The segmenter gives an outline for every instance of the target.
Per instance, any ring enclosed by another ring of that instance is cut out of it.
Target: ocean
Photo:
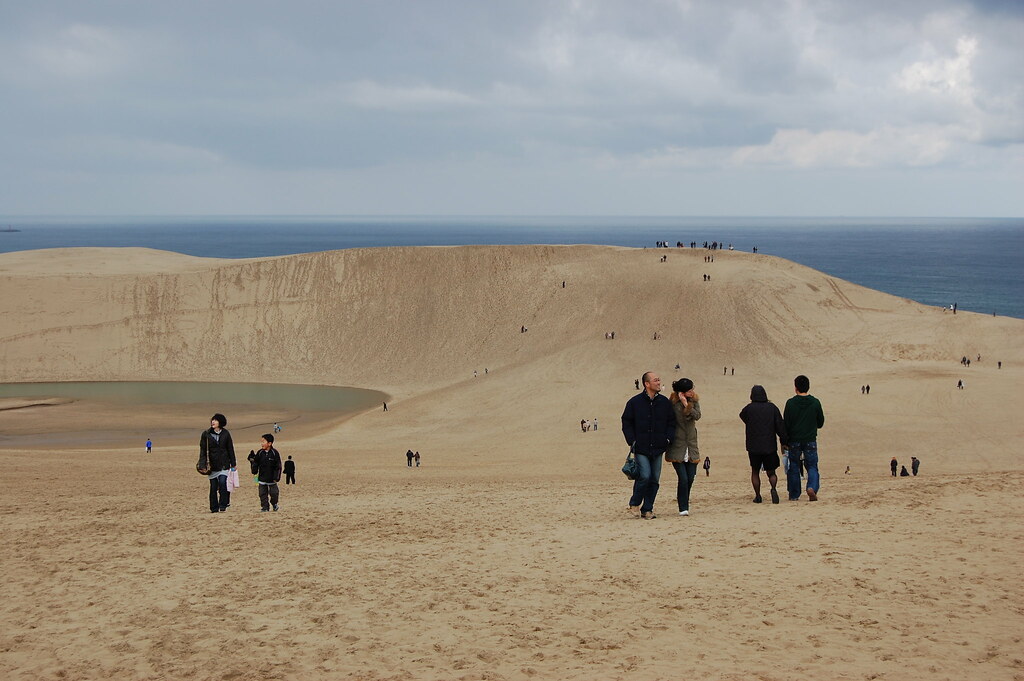
[[[362,247],[488,244],[597,244],[653,248],[656,242],[681,243],[716,241],[736,249],[780,256],[855,283],[934,306],[958,305],[958,309],[1024,318],[1024,219],[916,218],[536,217],[300,217],[11,217],[0,217],[0,252],[66,247],[145,247],[199,256],[227,258],[250,258]]]

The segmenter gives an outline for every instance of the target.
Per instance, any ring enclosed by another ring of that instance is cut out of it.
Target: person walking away
[[[704,463],[703,468],[707,477],[709,477],[709,473],[711,465],[710,458],[708,457],[704,457]]]
[[[286,484],[295,484],[295,463],[292,459],[292,456],[289,455],[283,466],[284,473],[286,477]]]
[[[891,459],[890,466],[892,478],[897,476],[898,462],[895,456]]]
[[[794,470],[799,473],[799,462],[802,461],[807,478],[806,489],[809,501],[816,501],[820,485],[820,477],[818,465],[817,430],[823,427],[825,419],[820,401],[809,393],[810,381],[805,375],[799,375],[794,380],[795,395],[786,402],[784,413],[784,419],[789,441],[787,454],[790,464],[787,476],[787,486],[790,500],[800,499],[800,482],[798,477],[794,478]]]
[[[660,393],[662,380],[654,372],[645,372],[642,377],[644,390],[627,401],[621,417],[622,431],[626,442],[633,448],[639,470],[628,505],[628,511],[632,516],[647,519],[655,519],[653,508],[659,487],[662,464],[662,456],[671,444],[675,435],[675,419],[670,401]]]
[[[407,464],[408,468],[413,466],[413,462],[414,454],[411,449],[406,451],[408,452],[406,454],[407,458]]]
[[[414,453],[415,467],[420,467],[420,454],[418,450]]]
[[[200,461],[209,465],[210,471],[208,478],[210,483],[209,500],[211,513],[225,512],[230,504],[230,493],[227,487],[228,477],[232,469],[237,466],[231,433],[225,428],[227,421],[223,414],[217,413],[211,417],[211,427],[200,435]]]
[[[683,378],[672,383],[672,394],[670,398],[676,423],[674,438],[665,455],[665,460],[671,463],[677,475],[677,502],[680,516],[688,516],[690,495],[700,460],[696,424],[701,416],[699,399],[691,379]]]
[[[261,512],[269,512],[272,506],[274,512],[279,510],[279,483],[282,471],[282,462],[280,454],[273,446],[274,438],[273,434],[268,433],[261,436],[260,449],[259,453],[251,450],[248,457],[252,473],[257,476],[259,498],[261,506]]]
[[[911,468],[913,476],[917,477],[920,465],[920,460],[916,457],[912,457],[911,462],[912,463]]]
[[[147,439],[145,446],[146,446],[146,451],[147,453],[151,453],[152,449],[152,443],[151,439]]]
[[[773,505],[779,503],[776,471],[780,464],[776,442],[776,437],[784,448],[787,442],[787,435],[782,416],[777,407],[768,400],[765,389],[760,385],[753,385],[750,395],[751,402],[742,409],[739,416],[746,426],[746,447],[751,470],[751,482],[755,495],[753,503],[762,503],[760,473],[761,469],[765,469],[771,488],[770,492]]]

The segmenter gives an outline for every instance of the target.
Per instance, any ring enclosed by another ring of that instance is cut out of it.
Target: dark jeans
[[[686,462],[672,462],[672,465],[675,470],[678,479],[677,488],[677,499],[679,511],[688,511],[690,490],[693,484],[697,470],[697,464]]]
[[[295,484],[295,474],[293,473],[286,473],[286,484]]]
[[[227,488],[227,475],[218,475],[210,480],[210,508],[211,512],[227,508],[230,503],[230,493]]]
[[[662,455],[649,456],[637,453],[635,457],[639,467],[639,474],[634,483],[633,492],[629,505],[633,507],[640,506],[641,513],[653,512],[653,507],[660,484],[660,477],[662,466]]]
[[[279,501],[279,486],[276,482],[271,484],[258,484],[261,507],[264,510],[269,510],[271,504],[276,506]]]

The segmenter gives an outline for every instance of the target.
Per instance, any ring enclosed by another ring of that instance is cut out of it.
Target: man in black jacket
[[[258,453],[251,450],[248,459],[253,474],[257,474],[261,512],[269,512],[272,504],[274,512],[279,510],[279,482],[282,472],[282,462],[279,452],[273,448],[274,436],[268,433],[261,436],[261,448]]]
[[[640,473],[634,482],[632,497],[629,502],[628,511],[632,516],[654,519],[653,506],[659,487],[663,455],[674,437],[676,422],[670,401],[660,393],[662,380],[652,372],[645,372],[642,378],[644,391],[627,400],[621,419],[623,433],[627,443],[633,447]]]
[[[751,402],[741,410],[739,416],[746,425],[746,447],[751,468],[751,481],[755,494],[754,503],[762,503],[760,492],[760,471],[762,466],[767,473],[771,488],[772,504],[779,504],[776,470],[780,463],[776,442],[776,436],[784,448],[787,444],[787,435],[782,415],[776,405],[768,401],[765,389],[760,385],[753,385],[750,396]]]

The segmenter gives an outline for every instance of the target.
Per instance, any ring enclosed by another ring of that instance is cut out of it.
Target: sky
[[[1024,217],[1024,0],[766,0],[762,2],[682,0],[287,0],[134,0],[0,0],[0,215],[513,215],[854,216]]]

